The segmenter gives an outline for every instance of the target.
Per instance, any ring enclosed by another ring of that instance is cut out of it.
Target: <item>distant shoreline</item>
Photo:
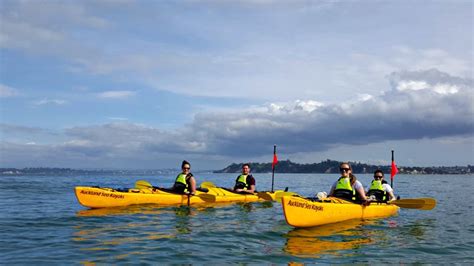
[[[0,168],[0,176],[40,175],[165,175],[178,173],[180,169],[79,169],[65,168],[43,167],[37,167],[33,168]],[[307,164],[301,164],[292,162],[288,160],[278,162],[275,173],[301,174],[320,174],[339,173],[339,167],[340,161],[328,160],[319,163]],[[468,165],[466,166],[452,166],[412,167],[398,166],[399,174],[422,175],[435,175],[439,174],[468,175],[474,174],[474,166]],[[390,172],[390,165],[371,165],[358,162],[351,162],[354,174],[372,174],[376,169],[380,169],[388,175]],[[234,163],[220,170],[195,171],[195,173],[239,173],[243,163]],[[272,173],[271,163],[250,163],[253,173]]]

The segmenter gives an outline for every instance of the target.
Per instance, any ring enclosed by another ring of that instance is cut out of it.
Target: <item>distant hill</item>
[[[279,173],[339,173],[339,166],[341,162],[328,159],[319,163],[305,164],[294,163],[289,160],[279,161],[275,171]],[[468,165],[469,166],[435,167],[408,167],[398,166],[399,174],[470,174],[474,173],[474,166]],[[385,174],[390,173],[390,165],[373,165],[357,162],[350,162],[354,173],[372,173],[377,169],[381,169]],[[257,163],[255,162],[250,164],[253,173],[268,173],[272,171],[271,167],[271,163]],[[220,170],[214,171],[214,173],[240,173],[243,163],[234,163]]]

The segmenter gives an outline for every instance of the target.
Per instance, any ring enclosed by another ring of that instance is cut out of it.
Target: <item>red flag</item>
[[[275,151],[273,158],[272,167],[273,170],[275,166],[278,162],[278,159]]]
[[[392,160],[391,171],[391,179],[392,181],[394,177],[398,172],[398,170],[394,160]]]

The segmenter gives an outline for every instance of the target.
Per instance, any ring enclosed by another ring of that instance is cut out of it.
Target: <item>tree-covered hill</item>
[[[319,163],[305,164],[294,163],[289,160],[279,161],[275,171],[279,173],[339,173],[339,166],[341,162],[328,159]],[[444,166],[436,167],[408,167],[398,166],[399,174],[470,174],[474,173],[474,166],[469,165],[467,166],[452,166],[448,167]],[[380,169],[386,174],[390,173],[391,168],[390,165],[371,165],[359,162],[350,162],[354,173],[373,173],[376,169]],[[263,163],[251,162],[250,164],[252,172],[257,173],[267,173],[272,171],[271,163]],[[240,173],[243,163],[234,163],[220,170],[214,171],[214,173]]]

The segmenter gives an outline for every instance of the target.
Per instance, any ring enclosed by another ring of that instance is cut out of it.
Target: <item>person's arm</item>
[[[196,181],[194,177],[190,172],[188,175],[189,176],[188,180],[189,184],[190,194],[194,195],[196,192]]]
[[[336,183],[334,183],[331,187],[330,192],[328,196],[333,196],[334,191],[335,189]]]
[[[389,192],[388,191],[389,197],[389,201],[392,201],[396,199],[394,195],[393,190]]]
[[[360,198],[364,201],[368,200],[367,199],[365,192],[363,188],[364,187],[361,187],[356,190],[359,194]]]
[[[395,198],[393,190],[389,184],[384,184],[384,188],[387,193],[389,196],[389,201],[390,201],[397,199]]]
[[[251,174],[248,178],[248,182],[249,188],[250,189],[242,190],[249,193],[254,193],[256,188],[256,183],[255,179]]]
[[[363,201],[367,201],[367,199],[364,189],[362,185],[359,181],[356,181],[356,185],[355,183],[354,188],[359,195],[360,199]]]
[[[192,177],[190,179],[190,183],[191,193],[193,196],[196,192],[196,181],[194,177]]]
[[[246,192],[253,193],[255,192],[255,185],[251,185],[249,189],[246,190]]]

